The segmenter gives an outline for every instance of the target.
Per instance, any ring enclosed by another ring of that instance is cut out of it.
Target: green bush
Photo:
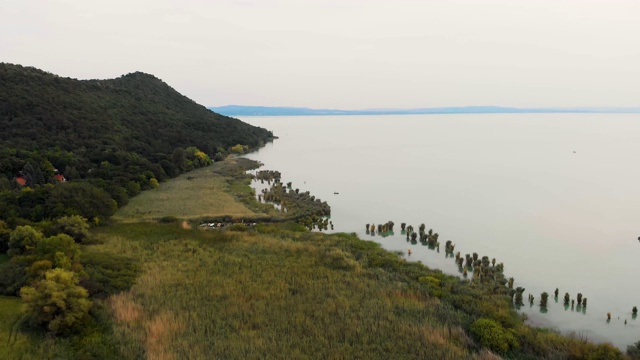
[[[64,216],[55,220],[49,229],[50,235],[65,234],[70,236],[78,243],[82,243],[89,235],[89,224],[87,219],[81,216],[77,215],[70,216]]]
[[[501,324],[491,319],[485,318],[480,318],[473,323],[470,328],[471,334],[479,341],[482,346],[490,349],[493,351],[504,354],[510,350],[510,349],[518,346],[517,340],[511,332],[503,327]]]
[[[28,275],[25,266],[15,261],[8,261],[0,264],[0,294],[14,296],[18,294],[21,287],[22,287],[28,282]]]
[[[27,286],[20,289],[20,294],[26,305],[25,316],[32,325],[44,327],[52,334],[66,334],[80,328],[81,324],[87,320],[89,311],[92,305],[87,290],[78,285],[78,278],[73,272],[57,268],[46,272],[45,279],[35,282],[33,286]]]

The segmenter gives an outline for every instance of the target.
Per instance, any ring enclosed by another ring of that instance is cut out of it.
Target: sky
[[[640,107],[640,0],[514,0],[494,1],[466,0],[155,0],[0,0],[0,61],[39,68],[61,76],[82,79],[106,79],[137,71],[153,74],[186,96],[205,106],[239,105],[288,106],[343,109],[400,108],[482,105],[525,107]]]

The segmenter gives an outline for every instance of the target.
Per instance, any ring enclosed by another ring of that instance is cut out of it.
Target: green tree
[[[27,286],[20,289],[20,294],[26,305],[25,315],[30,324],[44,328],[53,334],[65,334],[78,329],[87,317],[92,304],[88,297],[87,290],[78,285],[78,279],[75,273],[57,268],[46,272],[43,280],[36,281],[33,286]]]
[[[117,208],[116,202],[105,191],[85,182],[68,182],[59,184],[53,187],[50,196],[46,200],[46,206],[51,217],[60,217],[66,215],[79,215],[88,219],[100,218],[105,219],[113,215]]]
[[[64,216],[55,220],[54,224],[51,226],[50,231],[54,234],[65,234],[71,236],[76,242],[80,243],[89,236],[89,224],[87,219],[81,216],[77,215],[73,215],[69,216]]]
[[[234,154],[243,154],[245,149],[244,149],[243,145],[239,144],[232,146],[229,150],[230,152]]]
[[[196,168],[207,166],[212,164],[212,161],[209,156],[195,147],[188,147],[186,150],[188,159],[191,160]]]
[[[80,258],[80,246],[76,243],[72,237],[66,234],[60,234],[40,240],[37,245],[36,254],[39,259],[49,260],[53,265],[53,267],[63,268],[69,270],[73,263],[78,263]]]
[[[30,226],[19,226],[11,232],[9,237],[8,252],[9,256],[23,255],[32,252],[40,241],[44,239],[44,235],[39,231]]]
[[[0,254],[3,253],[7,252],[8,248],[9,238],[11,231],[11,230],[8,225],[4,221],[0,220]]]

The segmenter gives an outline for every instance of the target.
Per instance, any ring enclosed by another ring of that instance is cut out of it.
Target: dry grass
[[[237,202],[229,192],[229,185],[225,178],[215,173],[213,166],[193,171],[161,184],[159,188],[153,190],[145,191],[133,198],[113,216],[114,220],[126,222],[149,221],[167,216],[171,216],[183,219],[190,219],[228,215],[234,217],[249,217],[257,214],[241,203]]]
[[[139,320],[142,314],[142,310],[139,305],[134,302],[131,295],[126,293],[123,293],[112,296],[109,301],[109,302],[113,311],[114,316],[117,323],[132,323]]]
[[[176,358],[172,351],[171,341],[184,326],[183,322],[177,318],[172,312],[164,311],[151,319],[147,324],[146,352],[148,360],[170,360]]]

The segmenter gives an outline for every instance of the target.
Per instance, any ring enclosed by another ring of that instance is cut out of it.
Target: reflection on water
[[[459,267],[455,255],[458,251],[466,266],[465,254],[476,253],[503,264],[506,277],[514,277],[514,287],[524,287],[525,306],[519,307],[531,323],[585,336],[595,341],[609,341],[622,348],[640,339],[637,316],[632,316],[632,307],[640,304],[640,288],[630,285],[631,277],[639,271],[640,237],[640,141],[640,116],[636,114],[575,114],[493,115],[449,115],[313,117],[255,117],[242,119],[252,124],[267,128],[281,138],[248,157],[264,162],[266,169],[279,170],[285,182],[290,181],[329,203],[335,231],[356,232],[361,238],[377,242],[387,249],[402,252],[405,257],[462,277],[473,278],[473,267]],[[405,230],[381,236],[363,228],[374,219],[393,219],[396,224],[414,225],[418,234],[414,239]],[[423,223],[439,234],[440,248],[420,239],[418,226]],[[553,293],[557,287],[561,293],[547,304],[546,311],[541,311],[539,300],[543,292]],[[444,246],[449,239],[455,244],[455,253],[446,252]],[[577,302],[578,292],[588,298],[587,304]],[[529,293],[539,301],[530,305]],[[610,322],[605,322],[608,311],[613,315]],[[569,293],[569,303],[564,302],[564,294]]]

